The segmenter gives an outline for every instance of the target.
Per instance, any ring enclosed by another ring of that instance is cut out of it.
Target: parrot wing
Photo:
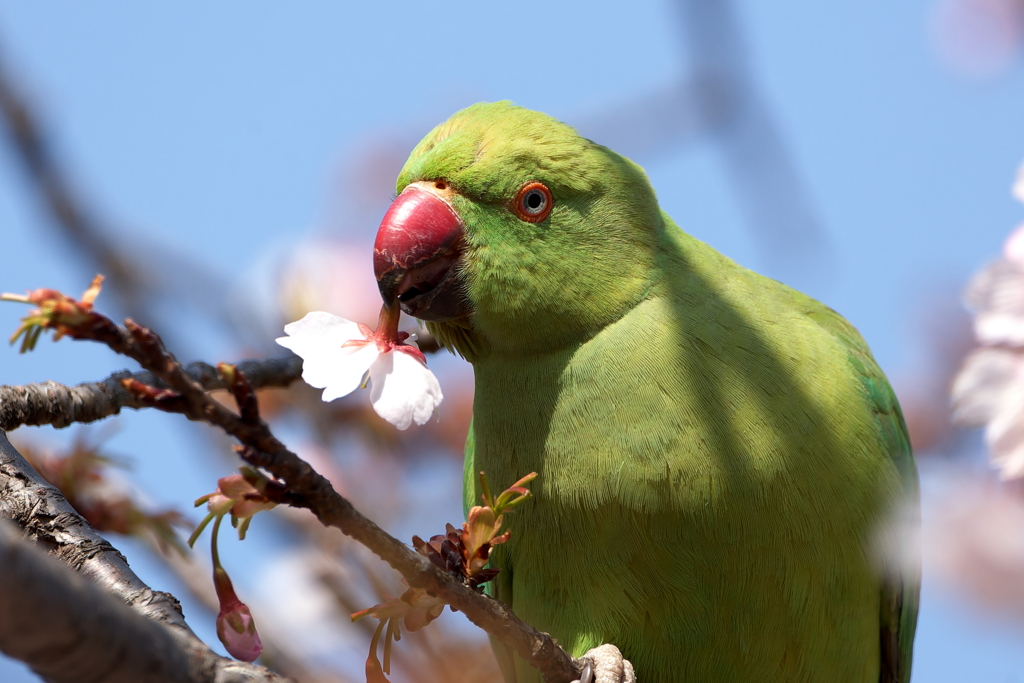
[[[889,383],[875,361],[862,337],[852,325],[833,310],[814,300],[805,299],[814,306],[807,314],[840,341],[849,351],[849,361],[860,379],[881,429],[891,457],[903,483],[906,508],[901,514],[912,514],[915,518],[903,520],[908,528],[919,525],[919,492],[918,477],[907,429],[899,403]],[[881,595],[881,662],[880,683],[910,683],[913,642],[918,615],[921,578],[919,560],[909,548],[891,548]]]

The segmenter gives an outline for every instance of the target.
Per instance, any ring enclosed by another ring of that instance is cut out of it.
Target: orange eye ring
[[[533,181],[525,184],[517,193],[512,207],[517,217],[526,222],[539,223],[548,218],[553,207],[553,198],[550,190],[542,183]]]

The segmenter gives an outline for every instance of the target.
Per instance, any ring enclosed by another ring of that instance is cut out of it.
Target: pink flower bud
[[[229,653],[237,659],[249,662],[255,661],[262,652],[262,644],[256,629],[254,620],[248,607],[237,598],[230,580],[226,572],[219,567],[214,570],[214,582],[220,604],[220,611],[216,620],[216,630],[219,638]]]
[[[225,496],[218,492],[213,492],[206,500],[208,511],[215,515],[223,515],[230,511],[235,501]]]
[[[252,498],[246,499],[236,503],[231,508],[231,514],[240,519],[250,518],[259,512],[269,510],[276,507],[276,503],[270,501],[265,498],[253,496]]]
[[[248,482],[244,478],[240,473],[219,478],[218,483],[218,489],[221,494],[233,500],[242,500],[245,495],[251,493],[258,493],[256,489]]]
[[[215,514],[226,514],[229,510],[233,517],[240,519],[249,518],[262,511],[273,509],[277,505],[262,494],[249,482],[241,475],[237,474],[224,477],[218,480],[218,489],[213,494],[209,494],[208,502],[208,509]]]

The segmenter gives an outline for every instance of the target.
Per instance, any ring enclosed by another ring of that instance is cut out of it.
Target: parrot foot
[[[575,683],[636,683],[636,679],[632,664],[624,658],[616,646],[609,644],[604,644],[587,652],[580,660],[584,664],[581,676]]]

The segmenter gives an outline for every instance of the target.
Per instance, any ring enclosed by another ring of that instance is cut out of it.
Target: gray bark
[[[0,650],[24,662],[47,680],[66,683],[169,682],[279,682],[285,680],[265,668],[220,657],[199,640],[186,624],[176,599],[170,594],[152,590],[133,573],[124,557],[88,525],[53,486],[41,479],[0,430],[0,517],[11,521],[0,523]]]

